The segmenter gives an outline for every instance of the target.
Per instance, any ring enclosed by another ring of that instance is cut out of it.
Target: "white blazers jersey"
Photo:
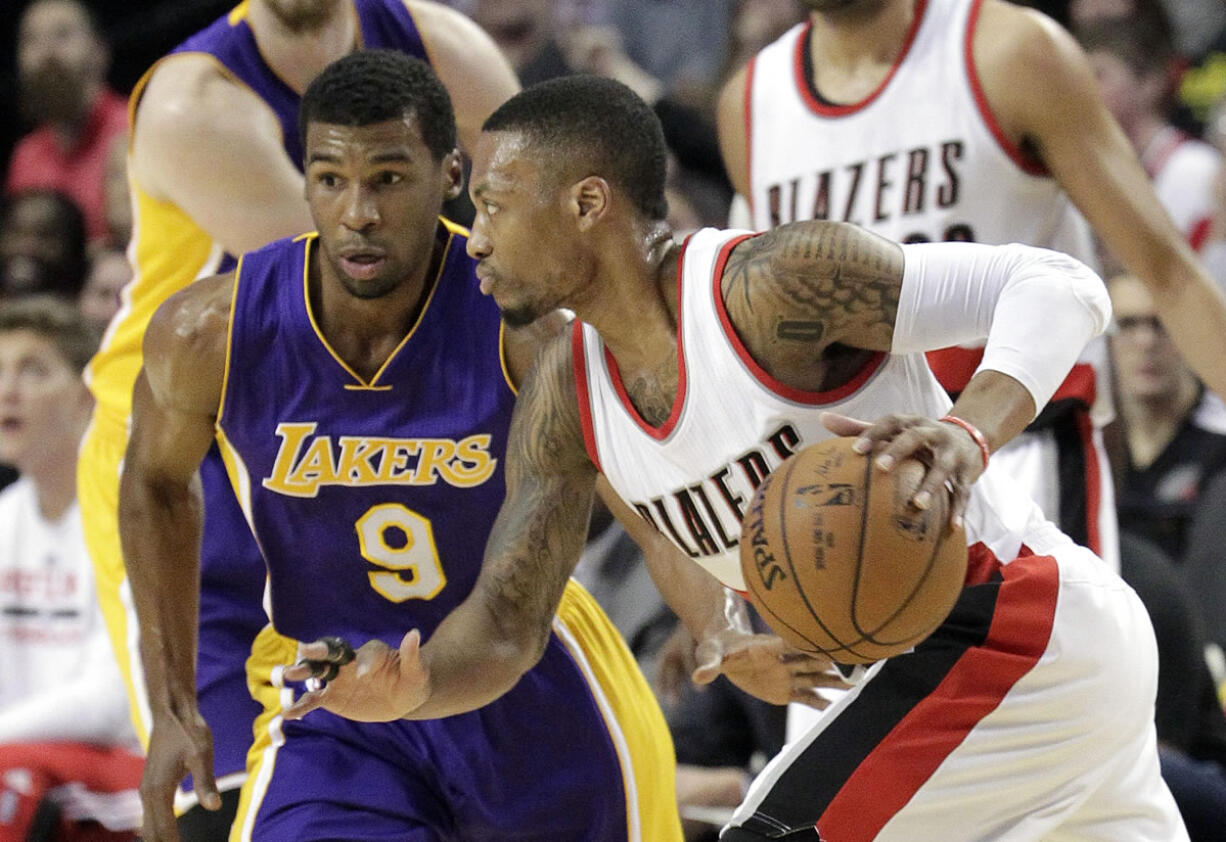
[[[746,109],[752,225],[761,231],[800,219],[829,219],[854,223],[897,242],[967,240],[990,244],[1017,242],[1065,252],[1093,267],[1097,265],[1090,228],[1057,182],[1005,136],[988,107],[972,62],[971,40],[981,0],[917,0],[915,18],[894,68],[877,89],[861,102],[842,106],[823,102],[812,86],[808,23],[799,24],[761,51],[749,64]],[[1103,378],[1096,390],[1094,371],[1105,372],[1105,341],[1094,340],[1083,359],[1093,370],[1080,365],[1054,399],[1074,397],[1095,408],[1096,421],[1103,424],[1112,416]],[[950,391],[960,391],[974,369],[979,356],[951,353],[931,361],[941,381]]]
[[[870,421],[889,412],[914,413],[937,419],[951,404],[920,354],[898,355],[879,353],[844,386],[823,393],[797,390],[776,381],[753,360],[731,326],[720,293],[719,281],[730,250],[750,233],[704,229],[687,240],[679,266],[678,390],[670,417],[658,429],[645,422],[630,403],[615,362],[593,327],[578,322],[574,329],[574,358],[580,409],[589,455],[620,496],[688,555],[730,587],[744,591],[738,548],[741,521],[755,487],[790,454],[832,435],[818,420],[823,409]],[[1069,540],[1044,518],[1030,498],[994,481],[991,468],[974,486],[966,520],[969,543],[981,542],[998,559],[1014,559],[1023,543],[1035,551]]]

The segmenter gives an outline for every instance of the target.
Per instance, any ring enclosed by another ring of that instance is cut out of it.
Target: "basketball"
[[[949,495],[937,494],[927,509],[918,510],[908,504],[926,472],[919,460],[907,460],[888,473],[874,467],[870,458],[852,451],[853,438],[835,438],[816,443],[789,457],[757,487],[744,518],[740,548],[741,566],[750,600],[775,632],[799,649],[821,652],[840,664],[869,663],[905,652],[923,640],[947,617],[961,590],[967,570],[967,547],[961,529],[948,530]]]

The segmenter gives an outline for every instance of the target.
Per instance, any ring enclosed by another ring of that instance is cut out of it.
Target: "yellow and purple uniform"
[[[272,627],[258,638],[248,669],[252,691],[264,704],[233,839],[564,840],[679,840],[671,740],[653,695],[613,626],[577,582],[568,584],[543,658],[507,694],[477,711],[435,720],[356,723],[320,710],[291,723],[279,715],[296,690],[279,682],[281,666],[296,659],[296,642],[340,634],[356,647],[375,637],[395,647],[409,628],[420,628],[425,639],[472,590],[505,490],[503,468],[514,395],[504,367],[500,315],[494,302],[480,293],[463,230],[444,222],[438,229],[446,252],[416,323],[373,378],[362,378],[328,345],[312,312],[306,274],[315,235],[280,241],[244,256],[238,268],[218,438],[236,492],[268,566]]]
[[[96,570],[98,590],[108,628],[132,702],[134,723],[143,742],[147,740],[150,719],[137,647],[137,626],[126,582],[118,533],[118,484],[127,437],[133,386],[142,365],[141,342],[152,315],[165,300],[195,280],[232,269],[236,261],[187,212],[173,203],[149,196],[133,179],[134,231],[129,250],[135,277],[123,294],[123,302],[85,376],[97,401],[93,421],[84,441],[78,471],[78,488],[88,547]],[[262,561],[229,488],[222,465],[214,449],[201,468],[206,504],[202,556],[201,615],[197,682],[201,712],[213,730],[214,768],[222,790],[236,788],[243,778],[253,719],[260,709],[247,692],[243,665],[255,636],[268,620],[261,606],[265,577]],[[299,97],[264,61],[247,19],[248,4],[244,3],[186,40],[168,55],[197,54],[211,57],[222,72],[264,100],[280,122],[286,155],[301,169],[302,151],[296,126]],[[427,60],[418,29],[402,0],[352,0],[362,46],[394,48]],[[156,64],[136,85],[130,100],[130,122],[135,126],[137,107]]]

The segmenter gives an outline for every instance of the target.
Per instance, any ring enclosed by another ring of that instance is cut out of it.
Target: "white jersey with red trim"
[[[589,454],[619,495],[686,553],[731,588],[744,590],[738,555],[739,524],[755,487],[790,454],[832,435],[818,420],[821,409],[870,420],[890,412],[914,413],[936,418],[946,413],[951,403],[921,354],[879,354],[844,386],[823,393],[802,391],[778,382],[754,362],[729,323],[719,290],[719,279],[730,250],[750,233],[704,229],[688,239],[679,266],[678,391],[670,417],[658,428],[645,422],[630,403],[615,362],[593,327],[578,322],[574,329],[574,356],[580,407]],[[968,541],[982,544],[997,559],[1014,559],[1024,544],[1039,553],[1070,540],[1045,519],[1033,501],[996,476],[991,467],[974,486],[966,517]]]
[[[914,21],[894,67],[876,90],[859,103],[838,105],[823,102],[812,86],[808,23],[799,24],[761,51],[750,64],[745,107],[752,226],[760,231],[800,219],[827,219],[852,222],[898,242],[969,240],[991,244],[1018,242],[1065,252],[1094,267],[1097,263],[1089,226],[1055,179],[1004,135],[987,104],[972,62],[970,44],[982,0],[918,0]],[[1056,398],[1077,397],[1093,408],[1096,422],[1103,425],[1112,418],[1105,378],[1093,374],[1106,372],[1105,341],[1094,340]],[[931,359],[941,383],[955,393],[965,386],[979,359],[978,353],[950,353]]]
[[[1165,126],[1151,140],[1141,155],[1141,162],[1152,180],[1156,194],[1178,229],[1195,251],[1200,252],[1207,241],[1217,204],[1214,192],[1215,180],[1222,163],[1222,157],[1213,146],[1192,137],[1172,126]]]

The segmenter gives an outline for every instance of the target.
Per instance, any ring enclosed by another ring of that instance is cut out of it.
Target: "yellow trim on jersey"
[[[499,346],[500,364],[504,379],[512,394],[518,396],[518,389],[512,378],[509,368],[506,343],[506,323],[500,319],[499,326]]]
[[[620,634],[591,595],[572,578],[566,586],[554,623],[554,630],[586,676],[621,761],[627,805],[627,825],[631,842],[678,842],[683,839],[675,790],[675,755],[670,732],[656,698]]]
[[[245,259],[244,255],[239,257],[233,273],[233,280],[230,301],[230,311],[228,316],[227,325],[226,345],[221,392],[215,422],[215,426],[220,437],[220,428],[225,409],[230,376],[233,347],[234,321],[238,291]]]
[[[323,346],[333,358],[358,383],[353,389],[387,390],[391,386],[383,386],[377,382],[399,353],[409,341],[423,321],[439,287],[442,276],[447,264],[447,259],[455,234],[453,225],[446,225],[446,219],[440,218],[448,232],[448,238],[444,247],[443,256],[426,300],[419,312],[416,321],[369,381],[358,375],[332,347],[322,332],[311,305],[309,279],[310,253],[314,242],[307,242],[303,271],[303,296],[309,321],[317,337]],[[316,235],[308,238],[312,241],[318,239]]]
[[[507,356],[506,341],[506,326],[505,322],[500,321],[499,332],[499,349],[501,369],[506,383],[513,395],[518,395],[518,388],[514,381],[510,372]],[[440,216],[439,220],[452,235],[459,235],[467,238],[471,236],[469,229],[445,217]]]
[[[239,22],[247,18],[249,5],[248,0],[244,0],[232,9],[228,14],[228,24],[232,27],[236,26]]]
[[[269,623],[255,638],[246,666],[249,693],[263,708],[253,723],[253,742],[247,756],[247,779],[242,788],[237,815],[231,827],[230,842],[246,842],[250,840],[255,819],[272,777],[278,750],[284,743],[282,711],[293,701],[293,690],[280,686],[279,675],[284,666],[297,662],[298,642],[278,634]]]

